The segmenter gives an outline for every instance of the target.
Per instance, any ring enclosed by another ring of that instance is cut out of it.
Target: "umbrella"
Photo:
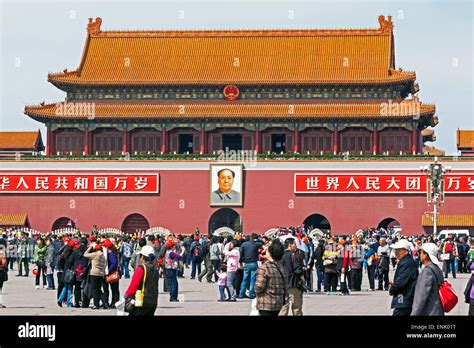
[[[278,235],[279,229],[275,228],[274,228],[267,230],[264,235],[270,238],[274,238]]]
[[[283,243],[288,239],[290,238],[295,239],[297,246],[297,248],[301,250],[306,253],[310,252],[306,244],[302,242],[294,236],[290,234],[288,234],[280,237],[279,238]]]
[[[224,226],[225,227],[221,227],[215,230],[213,233],[214,236],[219,236],[226,237],[230,236],[234,237],[235,235],[235,231],[228,227]]]

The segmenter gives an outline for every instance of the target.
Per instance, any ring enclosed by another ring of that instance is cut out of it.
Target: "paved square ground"
[[[163,292],[163,280],[160,279],[160,287],[159,304],[155,315],[250,315],[251,305],[249,298],[232,303],[226,302],[218,302],[218,289],[216,284],[203,283],[189,279],[190,269],[185,269],[185,279],[179,279],[179,295],[181,302],[169,302],[169,295]],[[42,289],[35,289],[33,276],[25,277],[15,277],[16,271],[9,271],[9,281],[4,284],[3,295],[3,303],[8,307],[0,310],[0,315],[116,315],[116,310],[101,310],[66,308],[59,308],[56,303],[56,291],[50,291]],[[350,296],[330,296],[318,293],[308,293],[304,295],[303,315],[391,315],[390,305],[391,297],[384,291],[367,292],[368,284],[367,274],[363,275],[363,290],[359,292],[352,292]],[[467,315],[468,305],[464,303],[463,293],[470,275],[466,274],[460,274],[457,279],[449,278],[459,298],[459,303],[449,315]],[[120,290],[122,295],[129,284],[129,279],[121,279],[120,284]],[[391,271],[391,280],[394,273]]]

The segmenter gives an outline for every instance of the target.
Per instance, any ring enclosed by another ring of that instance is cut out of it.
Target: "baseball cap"
[[[410,250],[410,243],[405,239],[401,239],[401,240],[392,245],[391,248],[396,249],[403,249]]]
[[[154,248],[148,245],[146,245],[142,247],[142,249],[136,254],[140,254],[146,257],[149,257],[154,256]]]

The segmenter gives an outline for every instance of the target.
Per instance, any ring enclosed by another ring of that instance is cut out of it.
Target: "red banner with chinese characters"
[[[159,174],[104,174],[94,174],[88,173],[75,174],[60,174],[54,175],[48,174],[6,175],[0,174],[0,193],[159,193]]]
[[[295,174],[294,179],[294,192],[297,193],[426,193],[427,187],[427,176],[422,174],[412,175],[381,175],[373,174],[362,175],[318,174]],[[446,175],[444,178],[445,193],[474,193],[474,175]]]

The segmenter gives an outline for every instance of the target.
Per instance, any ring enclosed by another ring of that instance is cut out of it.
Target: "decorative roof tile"
[[[0,226],[27,226],[28,224],[28,215],[25,213],[16,213],[14,214],[0,214]]]
[[[418,111],[407,106],[412,104],[412,100],[406,100],[400,103],[405,108],[400,108],[401,112],[397,114],[384,115],[382,103],[331,103],[327,102],[315,103],[293,103],[269,102],[265,103],[247,102],[231,102],[227,101],[217,102],[136,102],[138,101],[82,103],[63,102],[41,106],[27,106],[24,113],[36,119],[125,119],[129,118],[168,119],[210,118],[221,119],[249,118],[260,119],[302,119],[306,118],[321,119],[349,118],[353,119],[368,118],[411,118],[419,112],[421,116],[431,115],[435,114],[435,106],[431,104],[420,104]]]
[[[465,227],[474,227],[474,215],[464,214],[466,215],[459,215],[439,214],[437,220],[437,226],[443,226],[450,227],[448,226]],[[422,217],[422,226],[430,227],[433,226],[433,215],[424,214]]]
[[[0,132],[0,150],[23,150],[40,151],[44,149],[40,130],[32,132]]]
[[[457,147],[459,150],[462,149],[474,149],[474,130],[459,130],[458,128],[457,133]]]
[[[88,34],[79,68],[74,71],[48,75],[48,81],[58,84],[96,85],[159,85],[182,84],[308,84],[320,83],[329,84],[354,83],[363,84],[384,84],[415,80],[415,73],[395,70],[394,61],[392,22],[390,17],[380,16],[378,29],[298,30],[238,30],[206,31],[102,31],[100,17],[88,24]]]

